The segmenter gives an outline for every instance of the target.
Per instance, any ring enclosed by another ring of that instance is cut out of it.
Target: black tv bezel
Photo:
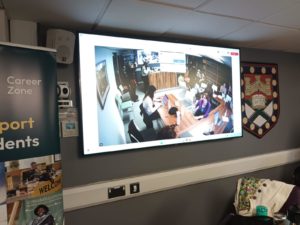
[[[80,121],[78,124],[79,126],[80,144],[82,147],[81,156],[88,157],[92,157],[96,155],[125,154],[136,151],[145,151],[150,148],[153,149],[165,149],[171,146],[182,145],[189,145],[205,143],[210,142],[217,142],[228,141],[233,139],[242,138],[244,134],[242,123],[242,116],[240,122],[240,126],[241,130],[240,135],[236,136],[226,137],[214,139],[200,140],[196,141],[176,143],[172,144],[158,145],[148,146],[136,148],[124,149],[86,154],[84,150],[84,139],[83,135],[84,131],[83,129],[82,106],[82,87],[81,83],[80,62],[80,50],[79,35],[82,34],[108,36],[122,38],[136,39],[148,41],[154,41],[171,43],[178,44],[184,44],[197,45],[205,47],[210,47],[223,48],[234,49],[239,51],[239,62],[241,66],[241,48],[232,46],[218,44],[211,42],[206,39],[194,40],[197,38],[172,37],[169,36],[167,37],[148,35],[137,34],[129,33],[123,33],[112,31],[93,32],[83,31],[77,31],[76,36],[77,58],[79,86],[78,85],[79,91],[78,93],[79,97],[79,104],[80,106],[78,112]],[[239,77],[240,96],[240,100],[242,96],[241,89],[241,74]],[[240,109],[240,117],[242,114],[242,109]]]

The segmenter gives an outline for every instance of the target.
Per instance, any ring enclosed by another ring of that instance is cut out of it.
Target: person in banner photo
[[[7,214],[8,224],[13,225],[64,225],[63,200],[63,195],[61,191],[51,194],[37,197],[29,198],[19,201],[15,201],[7,203],[7,210],[8,208]]]
[[[34,214],[37,216],[27,225],[55,225],[54,217],[49,213],[49,209],[46,205],[42,204],[40,205],[38,205],[34,210]]]

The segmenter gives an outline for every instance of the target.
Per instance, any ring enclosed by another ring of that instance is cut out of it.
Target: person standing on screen
[[[136,80],[136,68],[135,63],[131,62],[129,62],[126,68],[126,72],[129,80],[129,91],[131,99],[131,100],[135,102],[138,101],[138,97],[136,93],[136,85],[137,87]]]
[[[223,99],[224,97],[225,99],[226,94],[227,96],[229,85],[226,83],[224,83],[224,84],[220,86],[220,93]]]
[[[144,114],[152,121],[156,119],[160,118],[160,116],[157,110],[161,105],[159,104],[154,105],[154,94],[156,90],[156,87],[152,85],[150,85],[144,97],[142,105],[143,107]]]
[[[197,93],[195,97],[196,97],[196,102],[195,106],[194,115],[197,119],[206,118],[208,116],[211,109],[211,105],[209,97],[207,93],[204,93],[202,97],[201,97],[200,93]]]
[[[50,214],[49,213],[49,209],[46,205],[40,204],[42,205],[39,205],[35,208],[34,213],[37,216],[27,225],[55,225],[55,221],[53,216]]]
[[[145,61],[144,62],[144,63],[142,67],[142,78],[144,86],[144,90],[146,94],[147,89],[148,91],[149,85],[149,77],[148,77],[150,72],[150,68],[147,60]]]

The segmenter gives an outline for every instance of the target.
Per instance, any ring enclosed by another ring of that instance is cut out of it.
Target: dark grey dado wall
[[[243,157],[268,153],[300,147],[299,129],[300,125],[300,103],[299,96],[300,78],[299,74],[300,68],[300,55],[270,51],[247,49],[241,49],[241,60],[246,61],[270,63],[277,63],[279,67],[280,107],[280,116],[277,124],[264,138],[259,139],[245,131],[242,138],[201,143],[146,149],[85,157],[81,155],[80,138],[66,138],[61,140],[61,146],[64,175],[64,187],[72,187],[100,181],[105,181],[174,169],[204,164]],[[213,181],[129,199],[69,212],[66,213],[66,225],[100,224],[113,225],[158,225],[162,224],[177,225],[214,225],[218,223],[232,205],[237,177],[233,177]],[[58,65],[58,80],[69,81],[72,88],[72,97],[75,104],[79,108],[78,91],[79,93],[77,55],[75,55],[75,62],[71,65]],[[253,173],[252,175],[287,181],[291,183],[291,173],[297,164],[293,164]]]
[[[119,201],[79,210],[66,213],[66,225],[83,225],[87,224],[92,225],[182,225],[218,225],[221,220],[230,212],[232,212],[233,202],[236,186],[236,182],[239,177],[229,177],[231,178],[217,180],[170,190]],[[291,164],[291,165],[258,172],[245,175],[251,175],[257,177],[275,179],[280,180],[291,181],[291,173],[297,164]]]

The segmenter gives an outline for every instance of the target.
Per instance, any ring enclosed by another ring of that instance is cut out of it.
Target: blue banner
[[[31,49],[9,45],[0,45],[0,140],[0,161],[14,160],[47,155],[59,153],[59,139],[58,126],[56,86],[57,82],[56,75],[56,63],[54,53],[40,49]]]

